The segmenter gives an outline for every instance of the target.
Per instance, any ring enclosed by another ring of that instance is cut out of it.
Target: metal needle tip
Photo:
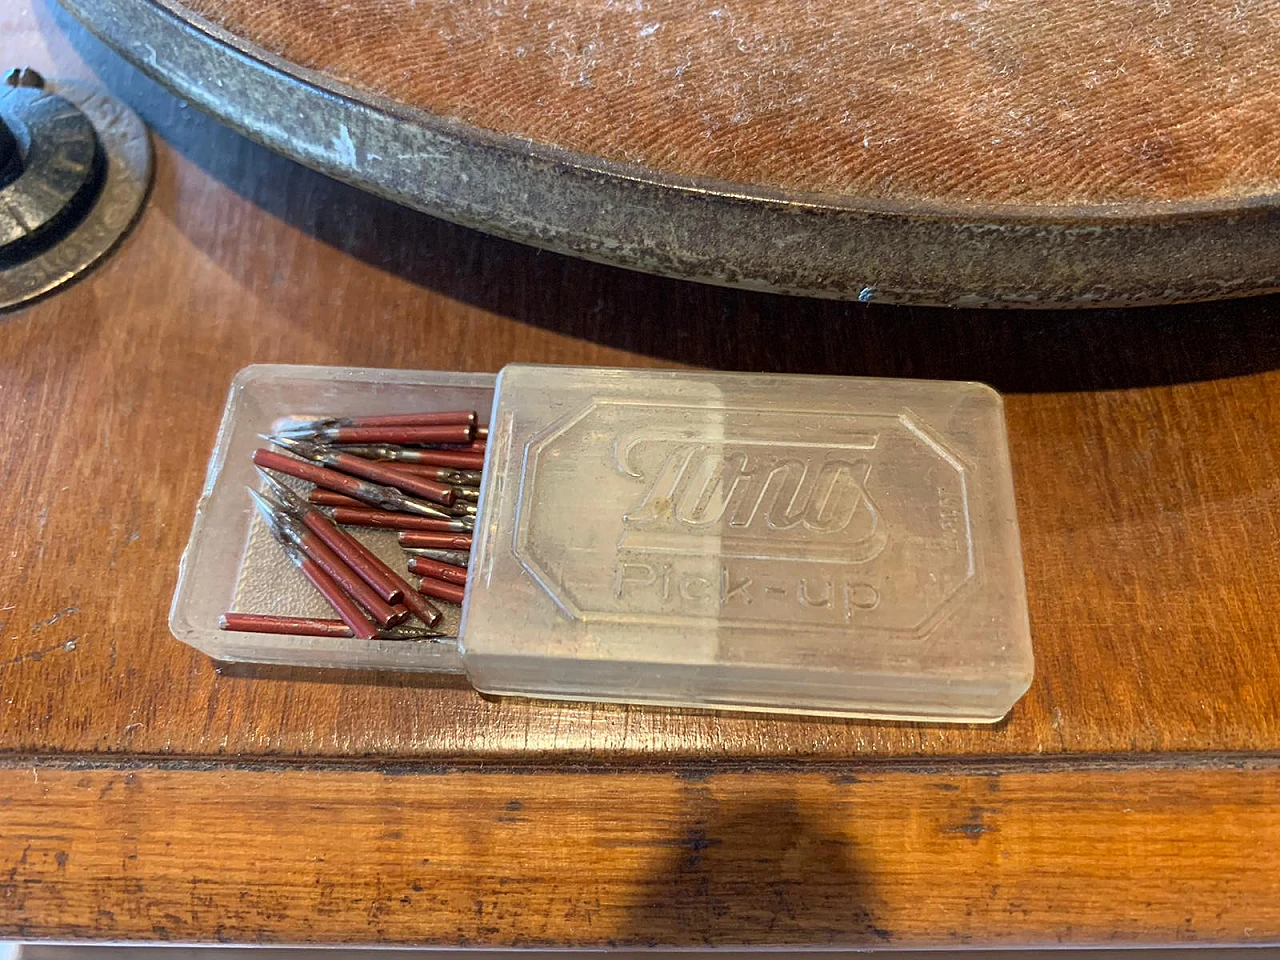
[[[256,490],[246,487],[249,494],[256,508],[268,526],[274,536],[278,539],[282,538],[283,534],[278,514],[274,504]]]
[[[286,423],[279,427],[279,433],[293,435],[313,435],[337,425],[338,421],[333,418],[319,418],[310,420]]]
[[[300,516],[308,510],[308,505],[297,493],[261,467],[256,467],[257,471],[275,499],[277,506],[295,516]]]
[[[301,449],[312,445],[298,438],[279,435],[265,437],[270,443],[296,453]]]

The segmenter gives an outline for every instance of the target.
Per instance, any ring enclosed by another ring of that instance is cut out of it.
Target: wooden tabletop
[[[33,307],[0,318],[0,501],[0,623],[0,935],[515,944],[890,943],[1260,940],[1280,938],[1280,545],[1280,300],[1073,314],[955,312],[837,304],[691,285],[578,261],[477,234],[367,196],[254,146],[140,78],[50,6],[21,4],[0,14],[0,53],[55,76],[93,77],[142,111],[158,147],[155,188],[137,229],[93,275]],[[227,388],[236,369],[257,361],[489,371],[516,361],[976,379],[1005,390],[1037,667],[1034,686],[1002,725],[983,727],[787,718],[482,698],[454,678],[220,666],[170,637],[165,616]]]

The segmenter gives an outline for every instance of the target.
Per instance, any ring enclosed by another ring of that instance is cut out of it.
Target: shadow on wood
[[[750,794],[729,802],[691,784],[684,818],[667,826],[675,832],[669,837],[647,840],[667,849],[653,871],[634,885],[637,899],[618,938],[623,943],[653,947],[670,941],[670,932],[677,928],[688,943],[722,944],[735,941],[749,942],[761,937],[774,942],[873,944],[890,940],[890,932],[877,925],[872,905],[876,899],[871,877],[859,864],[858,850],[850,838],[831,832],[831,819],[788,796],[769,799]]]

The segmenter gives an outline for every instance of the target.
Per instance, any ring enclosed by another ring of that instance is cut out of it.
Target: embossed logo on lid
[[[603,399],[592,401],[534,436],[526,448],[515,537],[515,555],[567,615],[576,619],[661,624],[706,622],[848,632],[850,628],[918,636],[928,633],[976,574],[964,463],[907,409],[889,414],[644,403]],[[587,513],[590,527],[565,518]]]

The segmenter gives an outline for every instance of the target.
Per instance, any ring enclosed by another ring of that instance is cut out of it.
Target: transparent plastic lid
[[[970,383],[512,365],[499,375],[467,600],[458,637],[470,681],[487,693],[913,719],[997,721],[1029,687],[1033,668],[1020,548],[1001,398],[988,387]]]

